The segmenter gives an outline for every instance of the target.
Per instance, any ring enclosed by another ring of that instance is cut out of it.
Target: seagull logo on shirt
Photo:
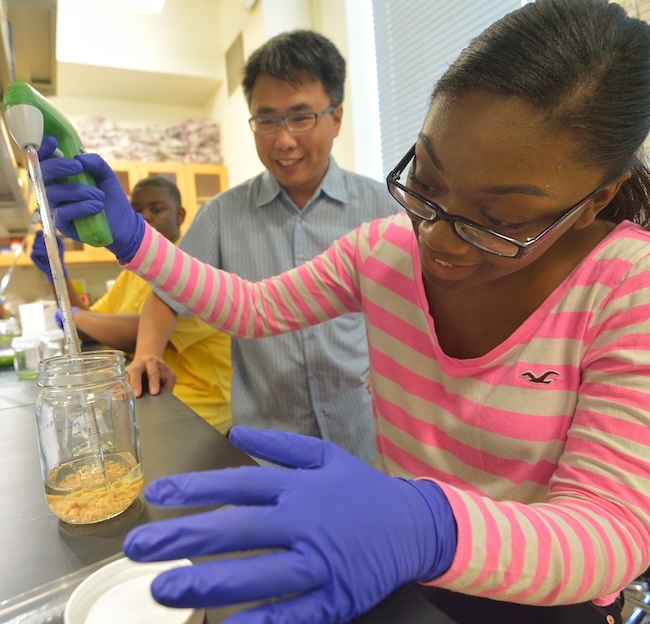
[[[553,377],[560,377],[560,372],[553,370],[549,370],[544,372],[540,376],[536,375],[531,371],[526,371],[520,374],[520,376],[526,378],[530,383],[535,384],[553,384]]]

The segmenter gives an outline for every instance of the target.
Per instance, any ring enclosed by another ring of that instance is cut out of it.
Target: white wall
[[[343,122],[339,136],[334,143],[333,154],[341,167],[370,174],[371,167],[365,167],[372,159],[364,159],[363,152],[378,153],[375,147],[369,147],[366,141],[359,151],[361,157],[357,158],[355,151],[355,140],[364,140],[367,136],[369,124],[372,131],[377,131],[378,123],[373,127],[365,103],[360,103],[355,110],[351,86],[353,81],[358,92],[368,95],[373,90],[366,87],[368,72],[363,58],[355,57],[356,63],[351,62],[348,48],[349,41],[367,41],[366,37],[357,36],[370,24],[359,25],[349,34],[346,26],[347,4],[365,4],[366,0],[259,0],[252,12],[243,10],[240,3],[220,1],[220,36],[227,42],[226,49],[237,35],[242,31],[245,58],[272,36],[284,31],[301,28],[316,30],[334,42],[348,62],[345,90]],[[247,123],[249,112],[240,86],[229,98],[222,89],[212,113],[215,119],[227,120],[222,129],[222,152],[229,169],[230,184],[234,185],[259,173],[262,168],[254,148],[254,141]],[[365,130],[355,136],[353,129],[363,125]]]
[[[243,10],[241,3],[221,1],[219,19],[220,29],[218,35],[224,42],[225,50],[239,34],[242,34],[245,60],[261,45],[270,38],[283,31],[301,28],[312,29],[312,0],[259,0],[252,11]],[[261,172],[263,168],[256,153],[253,135],[248,126],[249,110],[240,85],[230,96],[222,88],[213,112],[213,118],[223,120],[221,132],[224,160],[229,170],[229,184],[233,186]]]
[[[126,100],[107,99],[76,97],[63,97],[57,96],[48,98],[54,106],[73,122],[79,119],[100,117],[115,121],[121,126],[146,126],[158,124],[172,125],[179,124],[189,119],[202,119],[209,118],[209,113],[202,107],[185,107],[160,104],[156,105]]]
[[[346,77],[343,110],[343,121],[339,135],[334,144],[332,152],[339,165],[346,169],[355,170],[353,123],[353,105],[350,95],[350,81],[351,83],[347,30],[345,20],[345,0],[324,0],[318,1],[314,0],[313,5],[315,16],[315,23],[314,28],[334,43],[346,60]]]
[[[375,46],[371,0],[346,0],[345,4],[348,42],[347,53],[349,81],[348,110],[348,121],[352,130],[350,156],[354,155],[354,162],[349,165],[350,169],[383,182],[384,178],[382,168],[379,103],[376,69]]]
[[[111,6],[111,1],[99,2],[95,0],[57,0],[57,58],[59,62],[122,68],[173,74],[184,74],[220,78],[219,67],[214,61],[221,53],[220,39],[213,37],[219,2],[233,0],[195,0],[169,1],[159,16],[128,11]]]
[[[349,39],[358,43],[361,39],[358,28],[348,37],[346,19],[348,4],[365,3],[369,0],[258,0],[253,10],[245,10],[242,3],[231,0],[183,0],[184,12],[179,13],[174,4],[159,17],[118,12],[119,20],[107,14],[99,29],[95,17],[92,21],[86,7],[95,0],[59,0],[59,24],[73,23],[73,29],[59,28],[57,55],[59,62],[78,63],[81,53],[85,63],[163,73],[167,72],[218,77],[223,82],[209,106],[186,107],[161,104],[153,105],[124,99],[102,99],[83,97],[52,97],[52,103],[73,121],[87,116],[104,117],[126,126],[181,123],[187,119],[210,118],[218,122],[221,129],[221,152],[229,172],[229,183],[233,186],[259,173],[263,169],[256,153],[252,134],[248,126],[249,111],[240,86],[229,97],[226,84],[225,53],[238,34],[242,33],[245,59],[267,39],[283,31],[299,28],[316,30],[332,40],[348,61],[348,76],[346,81],[343,122],[340,134],[334,143],[333,154],[343,168],[362,171],[368,164],[367,154],[376,152],[366,144],[355,155],[355,138],[360,141],[358,129],[372,120],[364,104],[354,108],[350,85],[354,81],[356,93],[366,93],[367,65],[347,59]],[[64,20],[71,12],[75,19]]]
[[[259,173],[263,168],[256,154],[253,137],[247,122],[249,116],[248,109],[240,86],[229,96],[226,88],[220,89],[211,116],[221,125],[221,150],[224,157],[224,162],[228,168],[229,184],[233,186]],[[267,0],[258,0],[253,11],[244,11],[241,2],[219,1],[219,12],[215,36],[223,42],[222,63],[226,51],[238,35],[242,33],[243,49],[245,59],[266,39],[263,6]]]

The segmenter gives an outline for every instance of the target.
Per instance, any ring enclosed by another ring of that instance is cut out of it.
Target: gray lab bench
[[[46,506],[40,470],[34,411],[38,388],[35,381],[20,381],[12,370],[0,370],[0,423],[3,433],[0,437],[0,622],[20,622],[26,624],[45,622],[60,623],[65,602],[76,585],[99,566],[120,556],[122,542],[128,531],[139,524],[187,512],[151,508],[140,499],[120,517],[94,525],[74,526],[59,522]],[[146,395],[136,401],[136,412],[140,430],[142,458],[146,483],[164,475],[180,472],[207,470],[255,463],[252,459],[232,446],[228,440],[167,391],[156,397]],[[424,599],[413,584],[399,589],[371,611],[356,620],[358,624],[399,622],[405,624],[454,624]],[[237,608],[208,610],[207,624],[216,624]]]

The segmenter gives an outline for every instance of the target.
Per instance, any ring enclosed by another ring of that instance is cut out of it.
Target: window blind
[[[372,0],[373,23],[376,55],[382,167],[384,176],[393,168],[416,140],[428,107],[429,97],[434,84],[469,41],[501,16],[522,6],[520,0],[415,0]]]

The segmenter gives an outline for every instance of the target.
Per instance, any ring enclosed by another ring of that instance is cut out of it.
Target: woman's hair
[[[265,43],[252,54],[245,65],[242,85],[247,102],[250,104],[253,87],[259,75],[264,73],[295,86],[301,84],[297,72],[303,70],[314,80],[320,81],[333,106],[337,106],[343,102],[346,62],[334,44],[322,35],[306,30],[295,30],[277,35]]]
[[[537,106],[544,115],[549,132],[570,132],[575,136],[578,147],[576,159],[605,171],[603,182],[615,179],[627,172],[631,174],[609,205],[600,213],[600,217],[617,223],[627,218],[646,226],[650,225],[650,172],[644,163],[641,147],[650,129],[650,25],[627,15],[620,5],[603,0],[537,0],[507,15],[489,27],[469,44],[434,87],[432,99],[439,95],[456,97],[470,90],[483,89],[523,98]]]

